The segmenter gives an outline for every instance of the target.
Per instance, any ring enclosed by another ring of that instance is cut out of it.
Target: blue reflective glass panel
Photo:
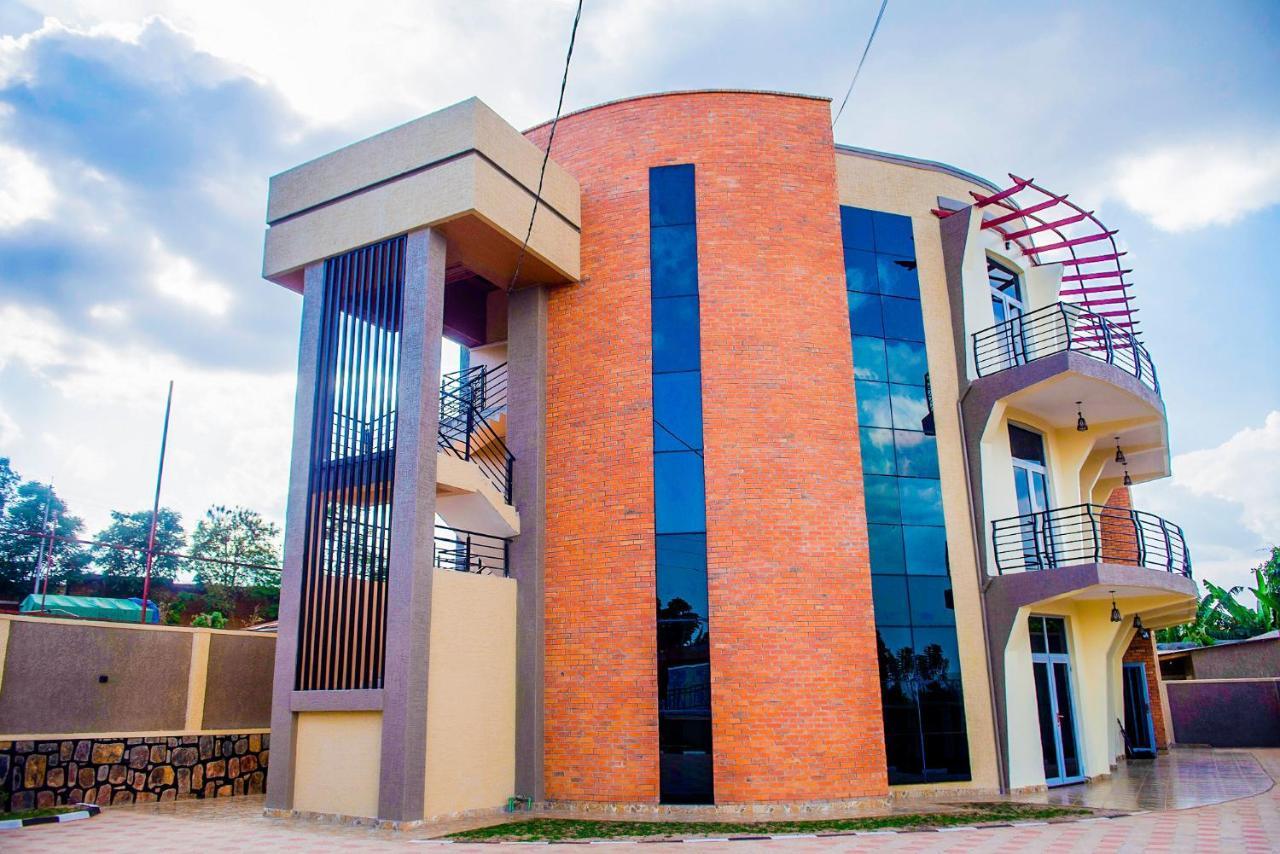
[[[940,526],[944,525],[940,484],[938,480],[914,478],[897,478],[901,493],[902,521],[906,524],[931,525]]]
[[[865,335],[877,337],[884,337],[884,329],[881,318],[880,297],[875,295],[855,292],[848,292],[848,298],[851,332],[855,335]]]
[[[885,341],[885,347],[887,358],[888,378],[892,382],[923,386],[928,368],[924,343],[897,340]]]
[[[867,521],[895,524],[901,522],[902,518],[899,496],[899,479],[894,477],[876,476],[864,476],[864,485]]]
[[[893,427],[904,430],[921,430],[923,421],[928,412],[926,396],[923,386],[912,386],[896,384],[889,384],[891,397]]]
[[[924,341],[921,307],[918,300],[885,296],[881,298],[884,336],[888,338],[894,338],[915,341]]]
[[[946,575],[948,571],[945,528],[940,527],[907,525],[902,530],[905,552],[906,570],[909,574],[926,575]]]
[[[655,227],[695,223],[695,200],[694,167],[691,163],[679,165],[651,168],[649,173],[650,183],[650,227]]]
[[[662,616],[686,616],[705,621],[708,615],[706,553],[706,534],[677,534],[673,535],[660,535],[655,538],[656,552],[656,576],[658,607],[665,612]],[[688,607],[686,611],[675,600],[682,600]]]
[[[691,225],[656,228],[651,230],[651,278],[652,296],[656,298],[662,297],[696,295],[698,291],[696,243],[696,228]]]
[[[861,380],[871,380],[883,382],[889,378],[886,366],[885,349],[885,341],[878,337],[871,337],[855,335],[852,340],[854,371],[855,378]]]
[[[855,381],[859,427],[892,427],[893,423],[888,384],[868,381]]]
[[[700,347],[698,301],[696,297],[679,297],[654,300],[652,304],[653,322],[653,372],[658,373],[684,371],[697,371],[700,367]]]
[[[904,570],[902,528],[896,525],[882,524],[867,524],[871,570],[872,574],[902,574]]]
[[[950,626],[955,624],[954,610],[951,606],[951,580],[944,576],[909,576],[907,579],[910,598],[911,624],[916,627]]]
[[[857,250],[847,250],[845,256],[846,286],[848,290],[862,292],[875,293],[879,291],[877,268],[877,257],[874,253]]]
[[[877,252],[892,254],[911,258],[915,256],[911,218],[906,216],[881,212],[872,212],[872,219],[875,241],[875,248]]]
[[[942,627],[938,628],[918,628],[913,631],[916,653],[925,657],[926,667],[922,668],[920,675],[926,680],[945,678],[959,678],[961,672],[958,645],[954,627]]]
[[[706,528],[705,517],[705,503],[702,459],[698,454],[689,451],[654,454],[654,474],[656,533],[674,533],[704,532]]]
[[[891,475],[896,474],[893,431],[882,428],[860,428],[860,447],[864,474]]]
[[[910,614],[907,596],[907,580],[906,576],[884,575],[872,575],[874,617],[877,624],[896,625],[907,625],[910,621]]]
[[[894,430],[894,441],[896,452],[897,473],[901,476],[912,477],[939,478],[939,469],[935,437],[919,432]]]
[[[859,250],[874,251],[875,247],[873,232],[872,215],[870,211],[863,209],[841,206],[840,211],[842,239],[843,245],[846,250]]]
[[[653,379],[654,411],[654,443],[656,451],[670,451],[696,449],[702,448],[702,419],[700,385],[700,373],[695,371],[669,374],[654,374]]]
[[[885,294],[903,297],[919,298],[919,284],[915,260],[884,255],[877,255],[877,275],[880,291]]]

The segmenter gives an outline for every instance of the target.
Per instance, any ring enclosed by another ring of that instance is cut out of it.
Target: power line
[[[835,117],[832,122],[832,127],[834,128],[845,108],[862,69],[877,32],[889,0],[882,0],[877,16],[867,42],[847,91]]]
[[[555,116],[552,121],[542,162],[532,211],[527,231],[519,253],[508,290],[514,289],[530,241],[535,219],[541,200],[541,195],[550,153],[559,119],[562,111],[570,64],[576,39],[576,35],[582,11],[583,0],[578,0],[570,37]]]

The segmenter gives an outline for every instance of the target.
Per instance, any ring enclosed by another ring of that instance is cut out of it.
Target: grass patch
[[[65,805],[45,808],[36,808],[14,812],[0,812],[0,821],[16,820],[39,817],[50,816],[79,811],[83,807]]]
[[[1012,803],[957,804],[959,811],[942,813],[919,813],[837,819],[742,822],[696,821],[628,821],[555,818],[534,818],[451,833],[446,838],[462,841],[512,841],[547,842],[603,839],[709,836],[764,835],[918,828],[952,827],[997,822],[1046,819],[1091,814],[1091,809]]]

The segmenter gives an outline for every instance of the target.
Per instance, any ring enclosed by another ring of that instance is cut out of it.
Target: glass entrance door
[[[1125,711],[1125,734],[1129,749],[1135,755],[1155,756],[1156,752],[1155,738],[1145,666],[1142,662],[1123,664],[1124,705]]]
[[[1033,668],[1046,784],[1052,786],[1081,782],[1084,778],[1080,757],[1073,697],[1070,663],[1067,646],[1064,618],[1032,616],[1029,621]]]
[[[1023,339],[1022,318],[1025,308],[1019,274],[988,257],[987,265],[993,312],[996,324],[1001,328],[1000,338],[1004,349],[1006,362],[1009,367],[1025,362],[1025,345]]]
[[[1052,566],[1053,551],[1049,520],[1046,513],[1049,509],[1049,488],[1047,463],[1043,438],[1039,433],[1012,424],[1008,427],[1015,488],[1024,552],[1024,565],[1029,569],[1041,569]]]

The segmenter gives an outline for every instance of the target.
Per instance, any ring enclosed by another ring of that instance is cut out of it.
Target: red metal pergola
[[[1116,231],[1108,229],[1093,213],[1070,201],[1067,194],[1055,194],[1027,179],[1010,174],[1011,186],[988,196],[971,191],[975,207],[983,211],[981,229],[995,231],[1006,242],[1016,244],[1035,266],[1056,263],[1065,265],[1060,296],[1063,302],[1076,304],[1137,336],[1136,308],[1132,306],[1131,283],[1126,277],[1133,270],[1121,267],[1120,259],[1127,253],[1119,250],[1115,239]],[[936,209],[932,212],[940,218],[947,218],[961,211]]]

